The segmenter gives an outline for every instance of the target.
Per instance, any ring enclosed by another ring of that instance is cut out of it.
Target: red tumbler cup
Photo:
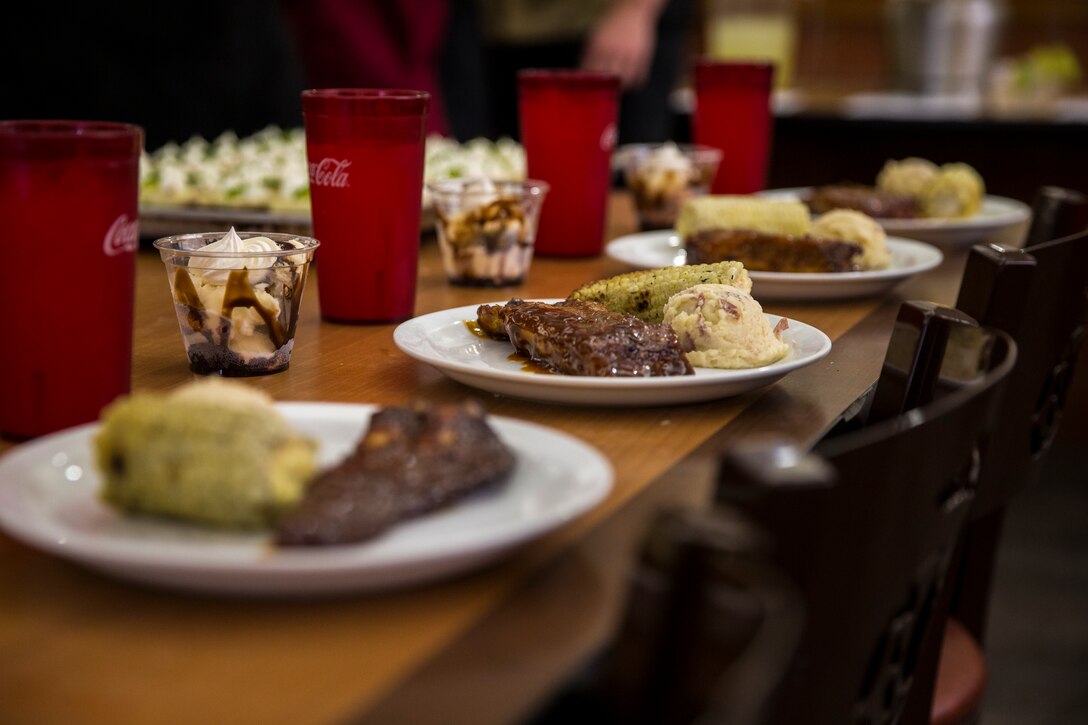
[[[721,149],[722,158],[711,190],[712,194],[750,194],[765,189],[772,136],[771,92],[774,67],[771,63],[745,62],[716,62],[702,60],[695,65],[695,82],[696,104],[693,116],[693,138],[696,143]]]
[[[0,433],[15,438],[29,438],[95,420],[104,406],[130,390],[132,346],[135,257],[139,245],[138,222],[139,161],[144,131],[135,125],[103,122],[29,120],[0,122],[0,216],[4,221],[10,271],[0,286],[0,309],[4,310],[3,350],[0,354]]]
[[[616,141],[616,125],[619,95],[619,78],[613,75],[569,70],[538,69],[519,71],[519,109],[521,140],[525,149],[528,177],[549,183],[549,200],[542,210],[536,237],[535,254],[545,256],[583,257],[599,255],[603,247],[608,195],[611,182],[611,157]]]
[[[303,91],[302,100],[309,171],[314,236],[322,243],[315,256],[321,317],[333,321],[359,323],[393,322],[413,316],[420,236],[426,116],[430,94],[412,90],[368,89],[320,89]]]

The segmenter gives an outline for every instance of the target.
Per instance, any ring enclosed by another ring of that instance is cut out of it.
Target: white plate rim
[[[565,474],[577,496],[530,522],[501,522],[486,529],[468,529],[437,544],[426,541],[428,516],[453,512],[457,507],[475,505],[468,499],[433,514],[399,524],[385,535],[364,543],[324,547],[273,548],[266,533],[234,534],[209,531],[207,537],[228,539],[228,557],[201,556],[201,543],[173,543],[147,548],[102,532],[72,530],[47,517],[45,529],[35,516],[19,517],[28,512],[29,466],[42,466],[41,457],[64,446],[83,446],[90,457],[91,439],[99,424],[90,422],[19,445],[0,458],[0,530],[35,548],[125,578],[190,589],[228,593],[298,594],[371,590],[441,578],[485,563],[511,549],[577,518],[604,500],[613,486],[614,473],[610,462],[589,444],[554,428],[502,416],[489,416],[489,421],[501,438],[530,436],[539,445],[559,447],[556,464],[573,468]],[[275,405],[294,426],[317,423],[354,426],[361,432],[377,404],[281,402]],[[88,482],[79,490],[78,504],[100,507],[108,518],[124,518],[96,499],[98,476],[91,465]],[[520,486],[540,486],[518,478],[533,474],[521,466],[495,495],[516,496]],[[146,528],[166,527],[162,531],[186,529],[198,540],[200,528],[182,523],[145,521]],[[523,464],[528,447],[507,441]],[[385,538],[410,527],[416,528],[416,536],[410,531],[391,543]]]
[[[831,273],[793,273],[787,272],[747,271],[754,283],[760,281],[806,285],[846,285],[852,283],[867,283],[884,280],[891,281],[901,280],[937,267],[943,260],[943,253],[934,245],[921,241],[891,236],[887,236],[888,249],[893,255],[914,253],[921,256],[920,261],[908,267],[890,267],[886,269]],[[633,267],[649,269],[655,266],[639,262],[633,256],[625,252],[632,247],[658,245],[682,251],[680,240],[673,230],[656,230],[625,235],[611,240],[606,246],[606,253],[610,258]],[[673,266],[682,266],[674,261]]]
[[[1022,201],[1004,196],[985,195],[982,210],[974,216],[965,218],[943,219],[918,218],[914,219],[890,218],[875,218],[876,221],[890,233],[901,234],[912,232],[977,230],[981,231],[1000,229],[1022,222],[1030,217],[1031,211],[1030,207]],[[813,187],[791,187],[761,191],[756,195],[770,198],[799,198]]]
[[[668,391],[707,389],[707,397],[698,400],[713,400],[724,396],[713,391],[725,385],[752,383],[775,380],[794,370],[816,362],[831,350],[831,342],[825,333],[812,326],[794,319],[788,319],[789,325],[784,335],[794,337],[805,336],[820,343],[811,353],[800,357],[793,356],[793,345],[786,359],[765,366],[736,370],[695,368],[696,375],[633,378],[623,377],[597,377],[525,373],[513,362],[509,368],[496,369],[426,354],[418,342],[427,339],[428,326],[448,325],[475,318],[477,308],[483,304],[505,305],[508,299],[447,309],[425,314],[402,323],[394,330],[394,342],[404,353],[417,360],[431,365],[445,373],[505,382],[522,383],[525,389],[524,397],[541,400],[553,400],[550,396],[533,395],[536,390],[580,390],[617,395],[616,400],[609,403],[596,398],[585,403],[595,405],[605,404],[635,405],[668,403]],[[500,346],[512,351],[506,342],[474,337],[466,328],[464,335],[474,338],[478,343]],[[773,327],[782,317],[765,312]],[[557,298],[535,300],[551,303],[562,301]],[[647,398],[640,398],[639,393],[654,394]],[[679,402],[689,402],[693,399],[686,396]],[[666,396],[663,401],[658,394],[663,392]]]

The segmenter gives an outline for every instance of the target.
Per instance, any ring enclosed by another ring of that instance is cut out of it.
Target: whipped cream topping
[[[498,200],[499,196],[495,185],[489,178],[476,178],[465,181],[461,188],[461,204],[462,208],[470,210],[486,206]]]
[[[245,268],[251,270],[265,269],[273,266],[277,258],[262,253],[279,251],[280,247],[270,238],[263,236],[250,237],[243,239],[232,226],[229,232],[222,238],[203,247],[200,251],[233,255],[248,253],[262,256],[252,256],[246,257],[232,256],[219,258],[211,257],[191,257],[188,267],[203,270],[200,274],[207,283],[219,285],[226,284],[230,270]]]
[[[692,162],[675,143],[667,142],[652,151],[643,162],[642,170],[647,173],[670,171],[686,173],[691,173],[694,167]]]

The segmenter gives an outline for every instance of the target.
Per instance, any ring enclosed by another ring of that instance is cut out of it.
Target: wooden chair
[[[939,631],[923,646],[912,700],[906,710],[913,719],[928,711],[933,725],[970,722],[977,719],[985,686],[984,632],[992,573],[1006,509],[1015,494],[1037,476],[1039,465],[1057,429],[1066,392],[1084,334],[1085,292],[1088,281],[1088,198],[1076,191],[1047,186],[1038,191],[1033,204],[1033,220],[1024,251],[983,244],[970,251],[956,308],[987,326],[1003,330],[1017,342],[1020,354],[991,450],[982,465],[982,483],[950,571],[946,598],[939,605],[952,615],[944,635]],[[920,349],[916,356],[885,366],[871,399],[868,423],[883,418],[900,407],[927,402],[934,392],[928,385],[941,361],[931,350]],[[932,335],[930,346],[939,346],[940,340]]]
[[[1067,392],[1084,338],[1088,296],[1088,199],[1072,190],[1042,189],[1034,207],[1036,214],[1028,241],[1056,233],[1019,251],[990,246],[975,247],[970,252],[956,306],[985,325],[1006,331],[1017,343],[1020,355],[996,437],[998,442],[985,463],[986,495],[977,502],[965,546],[952,606],[953,614],[979,642],[983,642],[992,569],[1006,506],[1014,495],[1038,476],[1040,465],[1058,430]]]
[[[1001,385],[1009,373],[1015,355],[1004,352],[1009,337],[975,327],[956,311],[907,303],[901,313],[885,363],[890,370],[927,349],[943,361],[944,374],[930,381],[933,401],[892,415],[859,431],[823,441],[814,449],[837,471],[837,485],[808,490],[806,498],[789,500],[796,486],[784,485],[773,468],[761,471],[750,463],[724,468],[719,489],[722,497],[739,504],[780,542],[780,561],[805,594],[808,627],[776,701],[778,705],[768,722],[857,723],[928,722],[928,713],[910,720],[904,713],[927,632],[943,630],[939,599],[954,547],[975,495],[980,451],[985,450]],[[754,498],[749,482],[762,480]]]
[[[980,715],[986,675],[984,647],[992,574],[1007,508],[1014,496],[1038,476],[1040,464],[1057,431],[1067,390],[1085,334],[1086,293],[1088,286],[1088,198],[1074,191],[1049,187],[1041,189],[1033,206],[1034,216],[1025,250],[1013,250],[987,245],[971,249],[956,306],[985,325],[1006,331],[1016,342],[1020,351],[991,449],[982,464],[981,487],[949,574],[947,607],[952,615],[943,642],[927,644],[925,656],[934,667],[931,684],[920,684],[910,710],[929,710],[933,725],[973,722]]]
[[[873,723],[896,722],[910,690],[917,649],[931,617],[955,543],[975,493],[974,476],[1001,390],[1015,359],[1015,347],[1004,333],[983,330],[954,311],[926,307],[927,335],[902,327],[892,338],[942,336],[957,362],[934,384],[936,401],[823,443],[811,454],[780,443],[754,443],[729,451],[722,459],[714,508],[663,514],[646,539],[617,638],[580,688],[533,723],[585,721],[635,723]]]

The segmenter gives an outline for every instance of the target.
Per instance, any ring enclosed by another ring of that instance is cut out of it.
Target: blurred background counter
[[[1081,64],[1088,58],[1088,2],[1079,0],[704,0],[694,28],[693,54],[722,58],[766,58],[776,62],[775,137],[768,185],[774,188],[851,181],[871,184],[886,159],[914,155],[940,161],[963,161],[976,167],[986,180],[989,193],[1027,200],[1041,182],[1084,188],[1088,182],[1088,102]],[[677,138],[687,136],[691,101],[690,82],[683,82],[673,96]]]

